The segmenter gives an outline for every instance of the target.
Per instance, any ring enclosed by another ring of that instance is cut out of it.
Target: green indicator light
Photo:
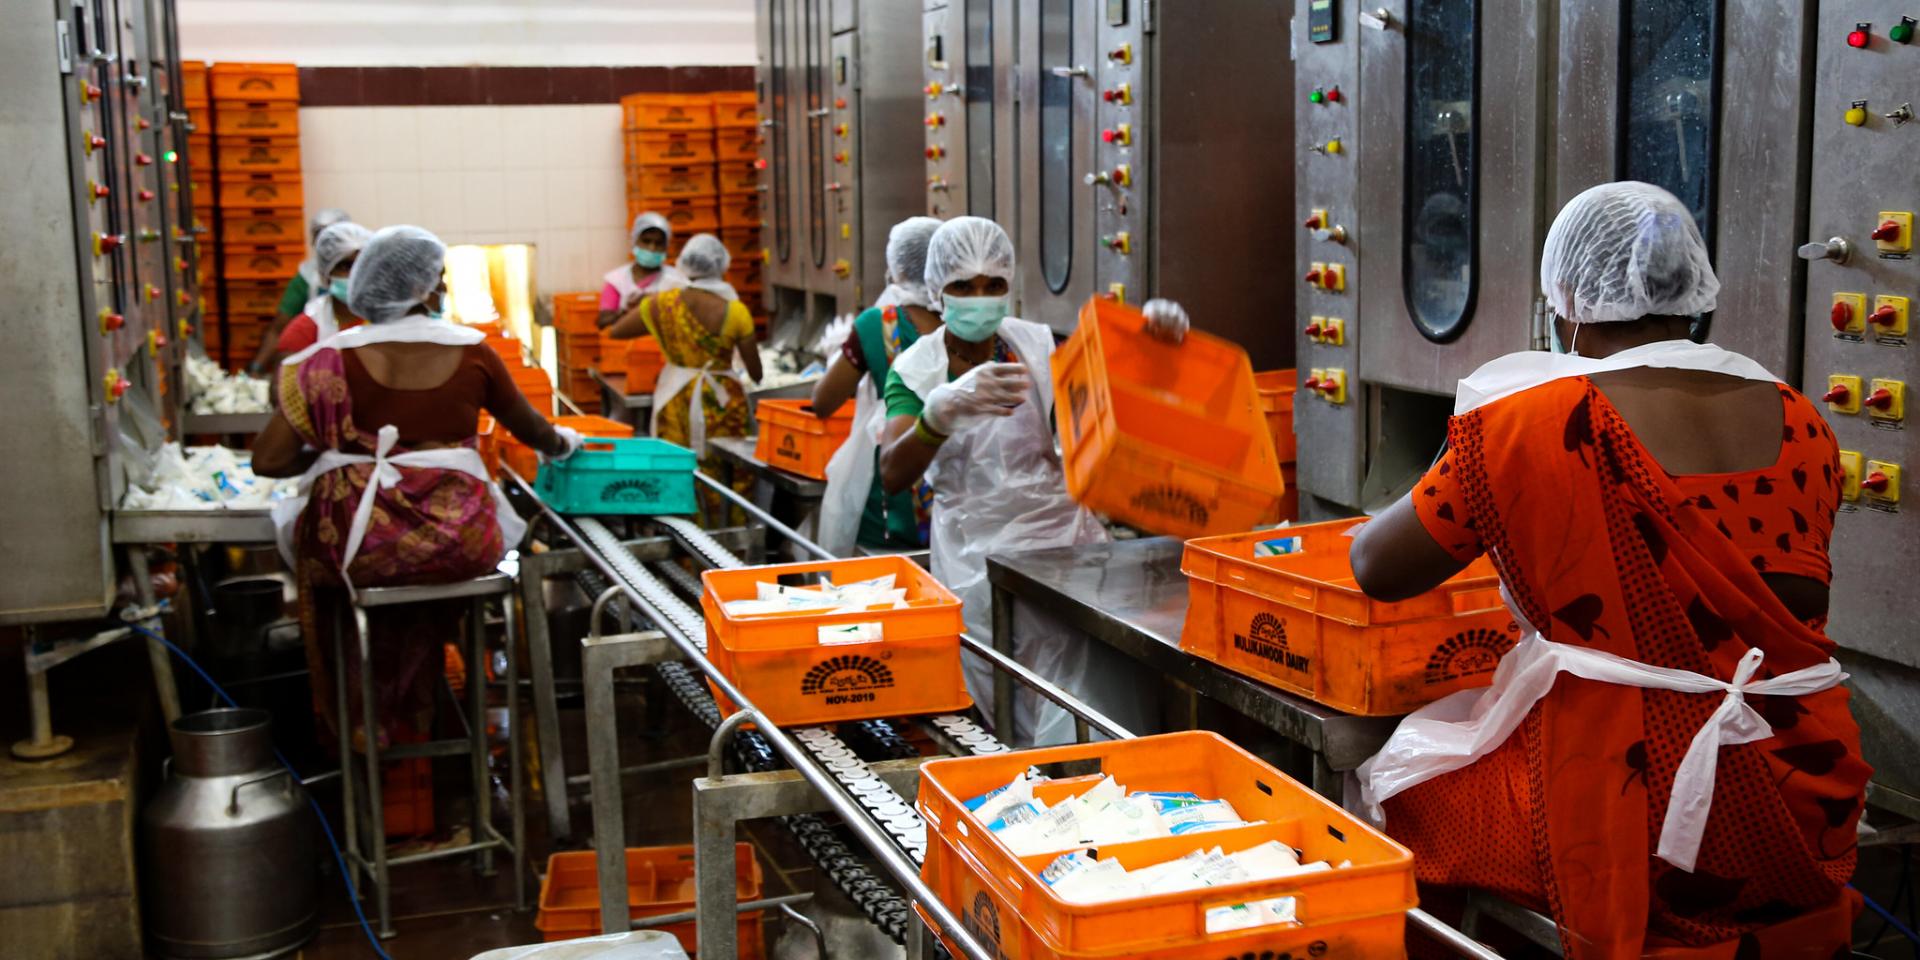
[[[1325,96],[1322,90],[1315,89],[1309,93],[1308,99],[1310,103],[1319,104],[1325,101]]]
[[[165,160],[169,163],[176,163],[178,159],[178,152],[170,150],[164,153]]]
[[[1908,17],[1903,17],[1900,23],[1890,28],[1888,33],[1889,39],[1897,43],[1906,44],[1911,42],[1915,29],[1915,19]]]

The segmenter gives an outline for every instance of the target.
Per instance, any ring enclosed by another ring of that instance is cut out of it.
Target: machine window
[[[1074,189],[1073,168],[1073,77],[1053,74],[1053,67],[1073,64],[1073,0],[1043,0],[1040,12],[1041,67],[1038,80],[1041,105],[1039,117],[1039,157],[1040,255],[1042,274],[1050,291],[1058,293],[1067,289],[1072,261]]]
[[[1478,0],[1410,0],[1407,27],[1407,93],[1403,276],[1404,294],[1415,328],[1430,341],[1447,342],[1459,336],[1471,319],[1476,282],[1477,186],[1477,134],[1475,118],[1478,71]]]
[[[1715,168],[1717,161],[1716,120],[1722,20],[1719,0],[1629,0],[1624,4],[1621,133],[1620,177],[1652,183],[1670,191],[1688,207],[1711,250]]]
[[[994,217],[993,175],[994,139],[993,74],[994,68],[991,0],[966,0],[965,9],[966,48],[965,75],[966,132],[967,138],[967,194],[970,214],[990,219]]]

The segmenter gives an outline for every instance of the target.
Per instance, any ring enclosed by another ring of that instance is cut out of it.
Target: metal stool
[[[364,778],[354,777],[352,724],[348,704],[343,633],[336,620],[334,635],[338,728],[340,732],[348,883],[359,896],[358,873],[364,870],[373,884],[381,938],[392,937],[389,873],[391,867],[473,853],[477,872],[491,876],[496,847],[512,851],[517,910],[526,910],[523,781],[518,716],[518,682],[516,661],[515,582],[508,574],[494,573],[469,580],[439,585],[361,589],[351,607],[361,661],[360,682],[364,736]],[[366,610],[370,608],[471,597],[468,663],[468,738],[395,745],[383,750],[379,742]],[[381,781],[382,760],[469,755],[473,781],[473,843],[391,858],[387,850]],[[511,839],[503,838],[491,823],[491,795],[487,774],[484,598],[502,597],[508,654],[505,679],[510,760]],[[370,824],[364,841],[360,832],[358,804],[364,794]],[[365,779],[365,790],[356,790],[357,779]]]

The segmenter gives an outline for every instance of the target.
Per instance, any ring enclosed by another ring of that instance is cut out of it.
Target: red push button
[[[1845,301],[1835,301],[1832,306],[1830,314],[1830,322],[1836,330],[1845,331],[1852,324],[1852,307]]]
[[[1877,470],[1869,473],[1867,477],[1861,481],[1861,488],[1877,494],[1883,493],[1889,488],[1890,482],[1886,473]]]
[[[89,155],[95,150],[105,148],[108,142],[105,137],[95,134],[84,134],[84,142],[85,152]]]
[[[925,123],[928,127],[933,128],[939,127],[945,125],[945,120],[943,115],[939,113],[931,113],[926,118]]]
[[[1870,23],[1857,23],[1855,29],[1848,33],[1846,39],[1848,46],[1858,49],[1866,48],[1870,41]]]
[[[845,98],[836,98],[834,102],[834,108],[844,110],[847,106],[847,102]]]
[[[107,254],[116,250],[125,243],[125,235],[105,234],[95,234],[94,245],[96,256]]]
[[[153,200],[156,195],[153,190],[141,189],[136,195],[138,200],[142,202],[148,202]]]
[[[82,93],[83,103],[91,103],[97,101],[101,98],[102,92],[100,87],[92,83],[83,81],[82,86]]]
[[[1339,87],[1336,85],[1328,88],[1325,92],[1325,99],[1330,103],[1337,103],[1341,102],[1343,96]]]
[[[153,157],[144,153],[136,152],[134,159],[135,164],[139,166],[150,166],[153,162]]]
[[[1835,384],[1822,398],[1824,403],[1843,405],[1847,403],[1851,396],[1851,391],[1845,384]]]
[[[1310,230],[1323,228],[1324,224],[1322,217],[1316,213],[1308,217],[1303,223],[1303,227]]]
[[[1311,338],[1317,338],[1322,334],[1323,330],[1322,325],[1316,322],[1310,324],[1304,328],[1304,333]]]
[[[120,314],[106,310],[102,310],[99,315],[100,325],[103,332],[111,332],[123,328],[125,324],[125,318]]]
[[[1315,377],[1310,376],[1300,385],[1305,389],[1312,391],[1318,391],[1321,387],[1321,383],[1319,379]]]
[[[945,152],[941,146],[937,145],[927,146],[924,152],[927,159],[936,160],[944,156]]]
[[[1323,279],[1323,271],[1319,269],[1314,269],[1307,272],[1304,277],[1304,281],[1310,285],[1316,286],[1320,285]]]

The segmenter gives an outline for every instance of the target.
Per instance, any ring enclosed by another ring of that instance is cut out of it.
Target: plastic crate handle
[[[1308,926],[1302,918],[1304,895],[1296,890],[1292,892],[1271,893],[1264,895],[1244,895],[1209,901],[1204,899],[1195,903],[1195,926],[1209,940],[1226,939],[1243,937],[1252,931],[1273,928],[1291,929]],[[1207,915],[1210,910],[1281,898],[1294,900],[1294,921],[1280,921],[1243,927],[1236,927],[1215,931],[1207,928]]]

